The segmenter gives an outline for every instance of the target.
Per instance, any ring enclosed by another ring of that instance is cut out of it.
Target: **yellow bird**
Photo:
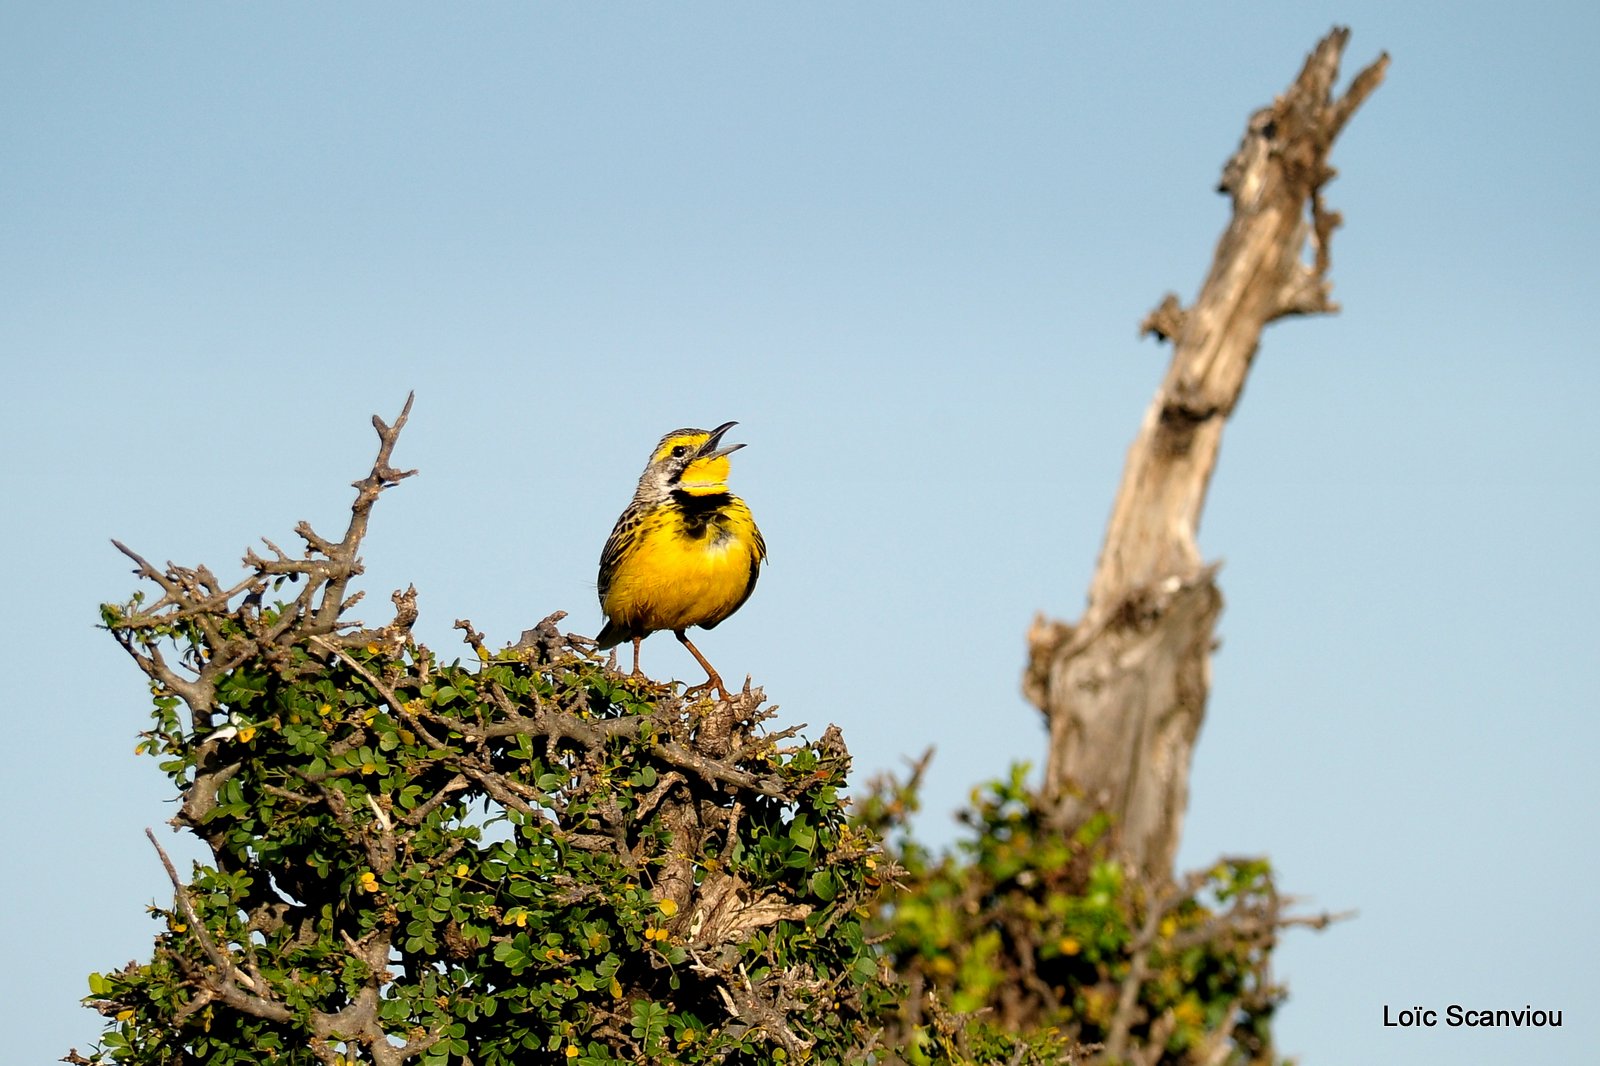
[[[707,681],[688,690],[691,694],[714,687],[723,698],[729,698],[721,677],[684,633],[690,625],[711,629],[737,611],[753,592],[767,549],[746,503],[728,491],[729,455],[744,445],[719,446],[723,436],[736,422],[726,422],[713,430],[681,429],[665,434],[653,451],[630,504],[620,516],[604,548],[599,565],[598,594],[607,621],[597,638],[597,647],[607,649],[631,639],[633,646],[633,674],[640,677],[639,650],[642,639],[654,631],[671,630],[708,673]]]

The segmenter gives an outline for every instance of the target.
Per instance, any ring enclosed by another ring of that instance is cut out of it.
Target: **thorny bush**
[[[161,595],[102,608],[103,623],[147,673],[156,709],[138,748],[158,760],[182,800],[174,824],[197,835],[211,854],[183,879],[169,861],[176,902],[151,909],[162,926],[151,959],[91,977],[92,1003],[110,1020],[98,1049],[77,1063],[529,1063],[842,1061],[874,1044],[870,1022],[891,992],[862,928],[886,872],[872,837],[850,826],[842,793],[849,758],[835,730],[811,744],[760,726],[771,716],[758,689],[715,704],[623,676],[549,619],[498,651],[463,621],[468,661],[446,661],[414,639],[415,591],[395,595],[395,620],[373,630],[348,621],[348,584],[373,502],[406,474],[388,465],[405,412],[392,428],[376,418],[382,448],[371,475],[361,482],[346,537],[334,544],[301,524],[304,558],[247,556],[245,580],[224,588],[206,568],[155,567],[129,552]]]
[[[1267,961],[1282,926],[1328,922],[1284,917],[1265,862],[1229,859],[1178,884],[1140,884],[1110,855],[1103,819],[1065,835],[1049,827],[1021,772],[973,794],[967,843],[935,859],[907,831],[926,757],[906,782],[880,781],[847,816],[848,751],[834,727],[808,743],[793,729],[766,730],[774,711],[757,688],[714,703],[622,674],[552,616],[498,650],[462,620],[467,661],[446,661],[415,639],[416,591],[395,593],[393,620],[373,629],[349,619],[360,545],[380,493],[411,474],[388,464],[411,401],[392,427],[374,417],[381,448],[337,543],[300,524],[303,555],[246,553],[244,579],[225,587],[207,567],[156,566],[118,544],[160,594],[102,607],[102,622],[147,675],[155,711],[138,745],[173,781],[180,803],[173,825],[196,836],[210,855],[183,878],[152,833],[174,888],[173,904],[150,908],[160,927],[150,960],[91,975],[89,1003],[109,1020],[98,1047],[67,1062],[140,1066],[349,1063],[497,1066],[534,1063],[1108,1063],[1271,1062],[1270,1017],[1284,993],[1268,979]]]

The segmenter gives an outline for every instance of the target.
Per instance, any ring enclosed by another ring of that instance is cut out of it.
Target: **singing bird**
[[[720,676],[685,634],[690,625],[710,630],[737,611],[753,593],[767,550],[761,533],[744,501],[728,492],[729,455],[745,445],[720,446],[724,434],[737,422],[726,422],[713,430],[679,429],[665,434],[652,452],[632,501],[620,516],[604,548],[599,565],[598,594],[607,621],[597,638],[597,647],[607,649],[631,639],[633,646],[633,674],[640,677],[639,654],[641,640],[650,633],[669,629],[707,672],[708,681],[687,691],[694,694],[714,687],[722,698],[729,698]]]

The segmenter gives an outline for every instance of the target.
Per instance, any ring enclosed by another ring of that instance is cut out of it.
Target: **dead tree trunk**
[[[1382,54],[1337,100],[1331,93],[1349,31],[1338,27],[1319,43],[1286,93],[1250,118],[1242,143],[1223,169],[1220,190],[1232,197],[1233,212],[1197,301],[1185,311],[1171,293],[1141,326],[1174,346],[1171,364],[1131,447],[1084,614],[1075,625],[1039,619],[1032,628],[1024,690],[1048,719],[1050,742],[1043,791],[1059,826],[1070,829],[1101,810],[1111,816],[1118,854],[1149,877],[1170,878],[1186,806],[1189,768],[1209,689],[1209,658],[1222,602],[1213,567],[1202,562],[1195,537],[1225,423],[1239,399],[1264,326],[1284,316],[1336,312],[1327,278],[1330,236],[1341,218],[1322,204],[1321,188],[1335,173],[1326,160],[1336,137],[1357,108],[1381,82],[1389,60]]]

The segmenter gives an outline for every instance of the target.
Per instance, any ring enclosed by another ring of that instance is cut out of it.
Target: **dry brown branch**
[[[1265,326],[1282,316],[1335,311],[1329,293],[1330,239],[1339,217],[1323,205],[1322,188],[1334,173],[1326,159],[1341,129],[1381,81],[1388,62],[1384,55],[1356,76],[1342,97],[1331,94],[1349,31],[1335,28],[1311,53],[1295,81],[1271,106],[1252,115],[1240,146],[1224,168],[1220,186],[1232,199],[1233,217],[1219,240],[1208,275],[1194,304],[1185,310],[1170,293],[1144,321],[1143,330],[1173,344],[1172,362],[1131,447],[1083,617],[1072,625],[1040,619],[1032,628],[1024,692],[1046,715],[1051,737],[1043,785],[1059,827],[1073,827],[1101,809],[1113,815],[1120,853],[1148,876],[1169,877],[1186,806],[1190,761],[1208,696],[1213,630],[1222,605],[1212,567],[1203,563],[1195,537],[1226,421],[1235,409]]]
[[[286,1022],[293,1014],[285,1005],[261,996],[259,984],[240,969],[233,959],[218,947],[201,920],[170,858],[150,830],[146,829],[146,835],[157,852],[174,889],[176,901],[189,929],[214,969],[204,975],[205,987],[208,992],[233,1008],[271,1021]]]
[[[415,472],[393,469],[389,459],[412,404],[410,397],[393,427],[374,417],[380,448],[369,474],[357,483],[350,523],[338,543],[317,535],[304,521],[295,528],[308,547],[304,558],[294,559],[268,539],[269,559],[247,550],[245,578],[226,588],[207,567],[156,566],[124,544],[112,542],[162,594],[150,605],[131,604],[116,615],[112,633],[158,689],[178,696],[190,711],[196,768],[173,823],[191,829],[210,845],[218,869],[235,874],[248,871],[242,859],[223,845],[220,824],[212,819],[219,790],[242,771],[242,763],[233,755],[238,729],[219,728],[218,682],[242,664],[253,660],[287,671],[291,647],[312,645],[342,656],[344,646],[377,640],[395,646],[406,639],[417,614],[414,589],[394,594],[395,620],[378,630],[338,633],[356,626],[340,617],[360,596],[347,594],[349,580],[362,571],[358,553],[374,505],[382,491]],[[295,1013],[271,995],[253,960],[254,945],[246,938],[236,959],[206,928],[169,857],[151,833],[147,833],[174,887],[176,906],[208,966],[188,971],[192,997],[174,1016],[179,1023],[214,1003],[276,1023],[291,1023]],[[416,1032],[400,1043],[390,1037],[379,1018],[380,996],[391,946],[387,933],[374,932],[347,947],[369,967],[372,976],[343,1010],[311,1013],[309,1046],[322,1062],[346,1062],[339,1046],[358,1042],[377,1066],[398,1066],[421,1055],[441,1034]],[[339,792],[307,774],[304,793],[265,783],[262,792],[301,806],[322,804],[345,830],[363,842],[375,871],[392,866],[400,837],[386,809],[368,799],[372,825],[363,824]],[[279,931],[295,909],[259,877],[240,903],[251,930]],[[161,645],[188,626],[201,653],[174,665]],[[267,609],[267,594],[288,578],[301,583],[294,600]],[[458,787],[451,781],[432,804]]]

